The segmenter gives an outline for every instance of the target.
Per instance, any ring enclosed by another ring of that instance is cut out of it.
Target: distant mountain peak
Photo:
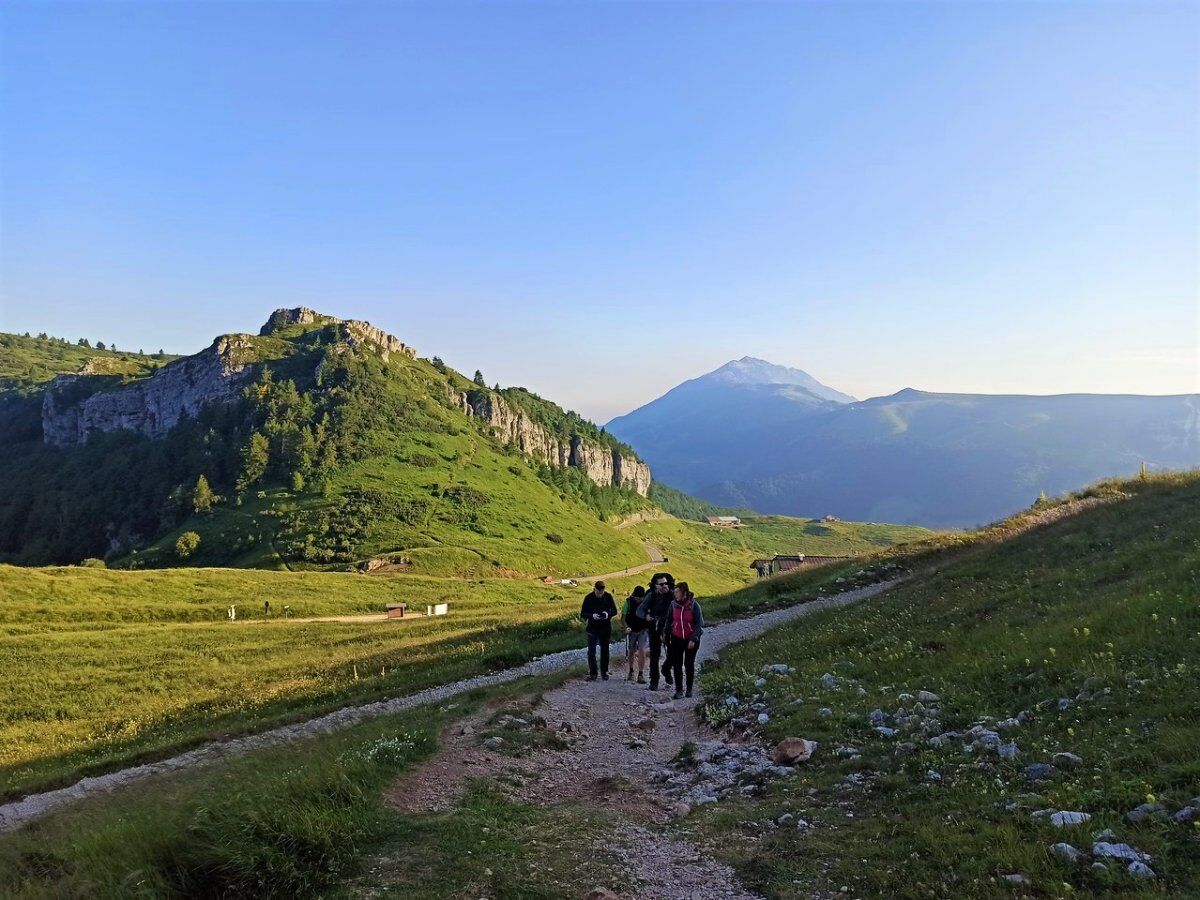
[[[803,370],[785,366],[747,355],[739,359],[729,361],[715,370],[695,380],[700,382],[709,380],[738,385],[793,385],[803,388],[821,399],[841,403],[855,403],[855,398],[825,385]]]

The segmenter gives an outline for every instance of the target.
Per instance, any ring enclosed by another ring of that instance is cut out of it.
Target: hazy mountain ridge
[[[1155,470],[1200,466],[1200,395],[1156,396],[1076,394],[1042,396],[936,393],[907,388],[892,395],[847,403],[823,402],[810,391],[793,395],[777,383],[726,377],[730,364],[682,385],[653,402],[609,423],[610,430],[636,447],[664,479],[715,504],[751,507],[761,512],[800,515],[833,514],[850,519],[907,522],[936,527],[969,526],[997,519],[1031,502],[1042,490],[1051,495],[1078,488],[1098,478],[1135,474],[1143,462]],[[767,366],[741,367],[739,373],[776,377]]]

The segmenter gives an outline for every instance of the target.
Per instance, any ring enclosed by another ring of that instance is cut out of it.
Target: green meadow
[[[1004,875],[1023,875],[1035,896],[1196,895],[1200,890],[1200,826],[1155,819],[1133,826],[1124,814],[1145,802],[1162,802],[1172,813],[1200,795],[1200,481],[1193,473],[1110,485],[1133,497],[1082,511],[1065,520],[921,569],[918,577],[869,604],[820,614],[729,650],[702,676],[710,719],[727,720],[723,697],[762,694],[772,710],[767,739],[796,735],[818,741],[822,750],[797,778],[780,781],[760,799],[725,801],[696,815],[703,835],[752,887],[774,898],[849,888],[852,897],[992,896],[1009,891]],[[907,731],[888,738],[874,732],[868,713],[912,708],[911,695],[923,690],[939,695],[941,728],[960,731],[1026,714],[1024,723],[1001,731],[1019,746],[1019,758],[1008,760],[987,752],[965,753],[960,739],[938,747]],[[1141,883],[1118,865],[1067,864],[1048,851],[1058,841],[1089,851],[1095,834],[1106,828],[1151,857],[1157,880]],[[1024,767],[1049,762],[1057,751],[1080,755],[1083,764],[1032,782]],[[1042,809],[1081,811],[1093,817],[1085,825],[1057,828],[1031,814]],[[752,823],[773,822],[785,812],[806,820],[811,828],[771,828],[764,836]],[[783,661],[797,674],[754,686],[763,666]],[[832,752],[842,746],[860,750],[859,759],[840,759]],[[835,690],[822,685],[825,672],[839,681]]]

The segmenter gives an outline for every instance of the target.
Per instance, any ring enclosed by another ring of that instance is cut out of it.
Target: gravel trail
[[[411,695],[344,708],[313,719],[246,736],[212,742],[161,761],[131,767],[99,776],[85,778],[68,787],[32,795],[0,806],[0,832],[11,830],[75,801],[114,790],[159,775],[173,773],[258,750],[283,745],[348,728],[372,718],[442,701],[470,691],[567,668],[586,659],[584,649],[574,649],[544,656],[517,667],[422,690]],[[726,645],[751,638],[777,625],[827,608],[843,606],[880,594],[897,583],[890,581],[738,620],[710,626],[701,645],[699,660],[708,659]],[[623,658],[623,642],[613,646],[613,660]]]

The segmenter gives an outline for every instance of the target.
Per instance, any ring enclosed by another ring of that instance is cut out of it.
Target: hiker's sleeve
[[[610,619],[615,619],[618,615],[618,611],[614,599],[610,596],[608,600],[608,614]]]
[[[697,602],[693,600],[694,610],[694,627],[693,640],[698,642],[704,630],[704,620],[701,605]]]
[[[586,621],[587,619],[587,597],[585,596],[581,606],[581,609],[579,617],[581,620]]]
[[[644,619],[649,620],[650,618],[648,609],[649,599],[649,595],[647,595],[637,607],[636,615]]]

